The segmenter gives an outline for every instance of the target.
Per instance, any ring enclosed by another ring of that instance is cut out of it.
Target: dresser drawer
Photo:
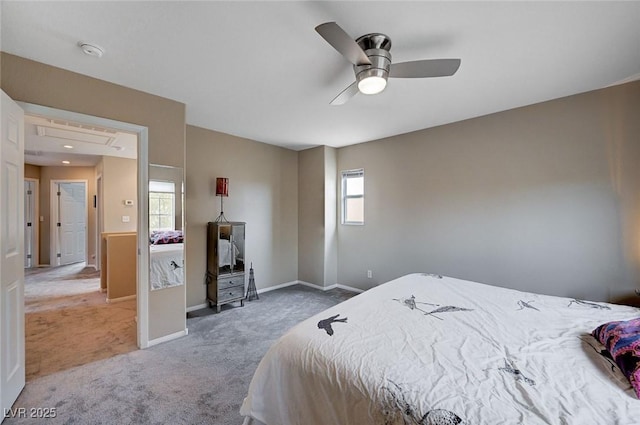
[[[218,287],[218,298],[217,302],[222,303],[228,300],[239,299],[244,297],[244,284],[241,285],[223,288]]]
[[[239,275],[227,278],[222,278],[218,280],[218,290],[225,290],[228,288],[241,285],[244,286],[244,273],[243,275]]]

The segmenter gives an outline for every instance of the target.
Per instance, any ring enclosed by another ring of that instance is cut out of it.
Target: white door
[[[75,263],[85,261],[86,241],[86,187],[84,182],[64,182],[58,183],[59,221],[59,241],[60,265]]]
[[[36,217],[36,181],[25,179],[24,184],[24,250],[25,254],[24,259],[24,268],[30,268],[37,265],[35,262],[36,256],[35,252],[37,248],[36,239],[36,228],[37,224]]]
[[[25,385],[24,276],[24,239],[23,214],[24,202],[23,198],[24,184],[24,114],[21,108],[2,91],[0,109],[0,209],[1,213],[0,218],[0,407],[4,413],[10,409]]]

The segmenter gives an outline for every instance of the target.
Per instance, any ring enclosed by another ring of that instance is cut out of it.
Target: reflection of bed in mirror
[[[182,231],[172,231],[170,232],[153,232],[150,238],[150,274],[149,278],[152,289],[160,289],[175,286],[182,285],[184,281],[184,255]]]
[[[242,258],[239,256],[240,252],[238,248],[235,243],[231,243],[229,240],[223,239],[218,240],[218,259],[220,267],[229,266],[236,266],[237,261],[242,261]]]

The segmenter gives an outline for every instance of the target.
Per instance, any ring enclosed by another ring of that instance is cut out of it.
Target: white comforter
[[[150,245],[150,281],[152,289],[160,289],[173,286],[182,285],[184,281],[184,255],[183,243]]]
[[[526,293],[452,278],[413,274],[374,288],[305,321],[293,328],[273,345],[258,366],[240,412],[268,425],[447,424],[558,424],[640,424],[640,403],[616,365],[599,353],[602,348],[589,334],[599,324],[613,320],[625,320],[640,315],[640,310],[630,307]]]
[[[220,267],[227,266],[236,265],[236,259],[239,254],[239,250],[236,245],[225,239],[218,239],[218,261]]]

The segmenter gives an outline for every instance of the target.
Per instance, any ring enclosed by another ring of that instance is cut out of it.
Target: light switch
[[[134,201],[132,200],[124,200],[123,203],[125,206],[132,206],[134,205]]]
[[[40,216],[39,219],[40,222],[44,222],[44,216]]]
[[[130,216],[122,216],[122,222],[127,223],[125,222],[130,222]]]

